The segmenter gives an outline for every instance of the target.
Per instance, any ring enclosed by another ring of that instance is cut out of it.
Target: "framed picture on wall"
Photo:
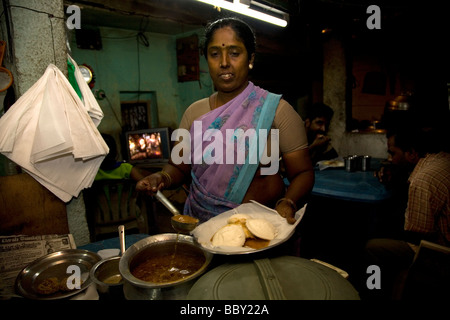
[[[199,54],[198,37],[195,33],[194,35],[187,37],[176,39],[177,53],[178,80],[178,82],[196,81],[200,79],[199,66]]]
[[[148,112],[150,105],[150,101],[125,101],[121,103],[122,127],[124,132],[132,130],[148,129],[149,125],[149,112]]]

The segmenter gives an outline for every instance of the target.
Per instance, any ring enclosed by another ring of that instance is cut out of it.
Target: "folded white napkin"
[[[90,90],[82,92],[85,103],[82,102],[69,82],[59,69],[51,63],[44,74],[0,119],[0,152],[17,164],[38,181],[62,200],[66,202],[70,201],[73,196],[78,196],[81,190],[91,186],[99,167],[109,150],[85,106],[89,105],[90,110],[96,110],[96,120],[100,121],[103,115]],[[91,102],[86,103],[90,98],[94,99],[96,106]]]

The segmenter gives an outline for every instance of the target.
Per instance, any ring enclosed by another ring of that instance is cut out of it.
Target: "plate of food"
[[[263,251],[279,245],[289,239],[293,234],[297,225],[301,220],[305,211],[306,205],[295,213],[296,223],[290,224],[274,210],[267,207],[253,200],[252,202],[243,204],[234,209],[225,212],[199,225],[192,233],[195,240],[200,246],[211,253],[228,255],[247,254]]]
[[[86,250],[74,249],[68,249],[49,254],[37,259],[24,268],[18,275],[16,279],[15,286],[17,293],[26,298],[38,300],[51,300],[60,299],[72,296],[79,293],[88,288],[91,283],[89,276],[90,269],[102,258],[97,254]]]
[[[318,162],[317,164],[319,168],[319,170],[323,170],[327,168],[342,168],[345,166],[343,158],[334,158],[336,159],[327,160],[323,160]]]

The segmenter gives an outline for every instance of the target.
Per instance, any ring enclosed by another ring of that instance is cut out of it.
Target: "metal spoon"
[[[163,193],[158,190],[155,196],[173,215],[171,219],[171,224],[175,231],[182,233],[189,233],[197,227],[199,220],[190,216],[185,215],[181,215],[174,205],[165,197]]]

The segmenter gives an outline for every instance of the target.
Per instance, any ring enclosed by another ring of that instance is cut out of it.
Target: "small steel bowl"
[[[92,281],[96,284],[97,290],[100,295],[105,295],[111,298],[117,297],[118,298],[123,297],[123,286],[124,280],[121,275],[119,269],[120,256],[115,256],[100,261],[94,265],[90,272],[90,277]]]

